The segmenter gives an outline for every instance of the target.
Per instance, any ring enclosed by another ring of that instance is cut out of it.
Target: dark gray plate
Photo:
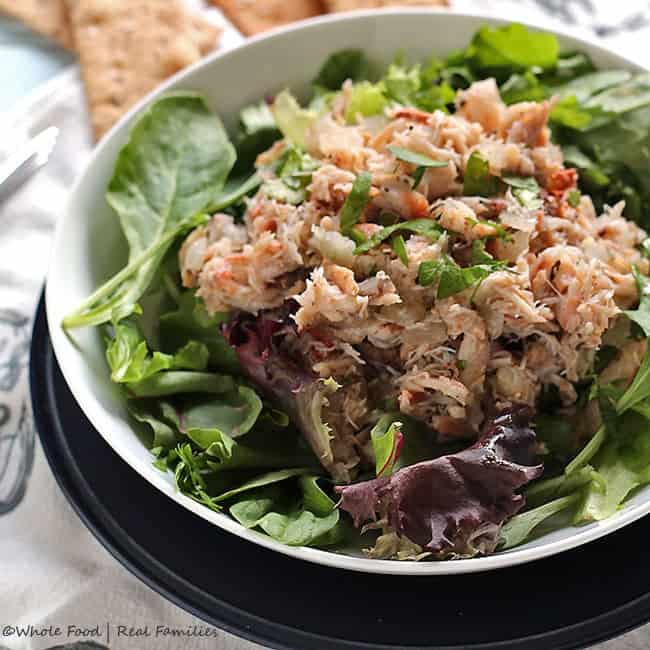
[[[67,387],[57,365],[48,336],[44,306],[41,301],[35,322],[31,354],[31,388],[36,421],[47,458],[60,486],[83,521],[115,558],[152,588],[180,606],[216,626],[271,647],[301,650],[351,648],[379,650],[398,648],[555,650],[583,647],[621,633],[650,619],[650,563],[644,561],[650,532],[650,517],[602,539],[549,559],[490,573],[439,577],[400,577],[359,574],[305,563],[262,548],[223,531],[186,510],[153,488],[112,451],[83,415]]]

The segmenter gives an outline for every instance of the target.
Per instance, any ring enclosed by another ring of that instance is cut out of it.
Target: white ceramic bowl
[[[165,91],[180,89],[199,91],[232,129],[240,107],[288,86],[299,92],[307,92],[309,82],[329,54],[342,48],[361,47],[373,60],[388,62],[397,50],[405,50],[412,60],[422,60],[433,52],[442,53],[465,46],[479,25],[505,22],[478,16],[416,10],[408,11],[365,12],[330,16],[276,31],[230,51],[215,54],[170,80],[141,102],[118,123],[96,149],[88,165],[75,184],[58,226],[47,284],[46,299],[50,333],[59,364],[74,395],[89,419],[113,449],[147,481],[189,510],[229,532],[295,558],[352,570],[380,573],[421,575],[466,573],[500,568],[548,556],[594,540],[642,517],[650,511],[650,487],[638,492],[619,513],[604,522],[560,530],[514,549],[487,557],[443,562],[409,563],[356,557],[323,550],[284,546],[254,531],[248,531],[227,515],[213,512],[176,491],[171,474],[164,475],[152,466],[152,457],[130,425],[122,399],[110,381],[100,337],[96,329],[75,330],[69,339],[59,327],[63,316],[79,304],[93,289],[125,263],[125,246],[118,222],[108,207],[103,196],[119,149],[125,142],[132,122],[144,107]],[[635,64],[596,45],[558,33],[564,49],[580,49],[591,55],[598,66],[641,69]]]

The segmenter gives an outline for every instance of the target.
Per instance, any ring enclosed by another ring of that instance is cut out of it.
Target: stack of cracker
[[[212,0],[245,35],[253,35],[295,21],[309,18],[323,13],[332,12],[348,11],[358,9],[379,8],[393,6],[448,6],[448,0],[262,0]]]
[[[201,17],[188,12],[182,0],[0,0],[0,10],[23,21],[41,34],[78,53],[95,135],[99,138],[135,103],[161,82],[184,67],[197,61],[217,45],[220,29]]]
[[[220,31],[218,27],[187,10],[183,0],[0,0],[0,10],[22,21],[44,36],[78,53],[95,135],[98,139],[137,101],[169,76],[198,60],[216,46]],[[446,6],[449,0],[212,0],[245,35],[253,35],[278,26],[324,13],[391,6]]]

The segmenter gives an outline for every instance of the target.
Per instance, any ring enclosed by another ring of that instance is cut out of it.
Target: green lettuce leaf
[[[314,110],[302,108],[295,98],[288,90],[284,90],[276,96],[271,109],[276,123],[278,127],[287,140],[299,147],[304,148],[307,131],[316,120],[318,115]]]
[[[149,286],[166,253],[176,238],[197,225],[197,214],[213,203],[220,193],[235,161],[235,151],[219,118],[210,112],[204,100],[194,94],[174,94],[159,99],[145,111],[133,128],[128,142],[120,152],[107,194],[107,200],[118,216],[129,247],[128,266],[97,290],[63,321],[64,328],[96,325],[110,321],[115,313],[123,317],[133,312],[139,299]]]
[[[358,114],[366,117],[381,114],[387,106],[388,102],[379,84],[374,84],[367,81],[363,81],[354,85],[351,94],[346,111],[345,117],[348,124],[352,124],[356,123]]]

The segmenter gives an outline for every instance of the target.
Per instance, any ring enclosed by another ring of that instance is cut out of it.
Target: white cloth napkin
[[[108,554],[80,522],[57,487],[37,441],[29,405],[27,370],[31,320],[46,270],[54,222],[74,178],[84,164],[92,146],[82,89],[75,67],[30,96],[15,112],[13,118],[5,117],[0,128],[0,156],[23,138],[53,124],[60,128],[59,141],[49,164],[0,208],[0,650],[44,650],[80,640],[68,634],[68,625],[91,629],[99,625],[99,636],[86,649],[110,645],[110,650],[174,650],[180,643],[172,637],[117,637],[117,625],[155,628],[158,624],[183,630],[196,626],[212,636],[192,637],[181,644],[188,650],[218,649],[251,650],[260,647],[213,629],[173,605],[139,582]],[[624,25],[626,20],[639,27],[650,15],[647,1],[626,0],[623,4],[585,0],[539,0],[536,4],[507,0],[456,0],[456,9],[477,9],[489,14],[549,23],[560,11],[563,23],[580,22],[579,30],[607,32],[606,25]],[[650,35],[650,26],[608,35],[609,43],[635,60],[650,60],[646,42]],[[650,625],[599,647],[603,650],[639,650],[650,646]],[[44,636],[18,637],[16,628],[30,629],[51,631]],[[232,46],[242,38],[228,25],[224,46]],[[107,621],[112,632],[109,644],[106,635]]]

